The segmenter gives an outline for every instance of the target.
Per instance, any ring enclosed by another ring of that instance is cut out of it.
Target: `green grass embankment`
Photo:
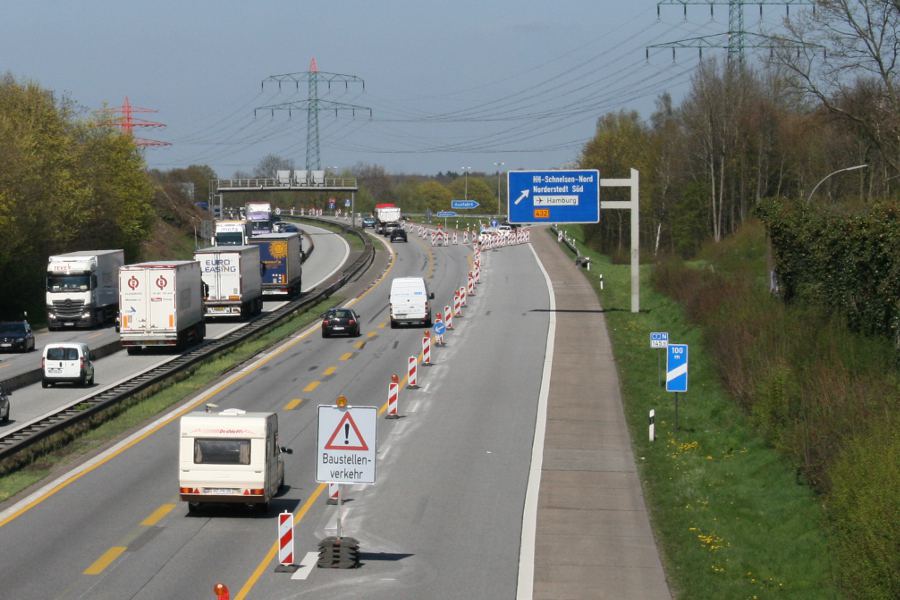
[[[591,272],[586,272],[603,305],[621,381],[623,401],[646,498],[674,596],[681,598],[833,598],[839,595],[833,582],[832,561],[829,557],[824,516],[820,501],[810,488],[799,483],[790,462],[765,442],[724,388],[700,329],[688,321],[681,306],[653,289],[649,282],[651,266],[641,266],[641,313],[630,313],[630,265],[613,265],[608,258],[583,246],[581,228],[566,226],[566,230],[576,237],[579,249],[593,261]],[[674,396],[659,385],[657,365],[659,351],[649,348],[650,331],[668,331],[671,343],[687,343],[690,347],[690,386],[679,403],[679,431],[674,430]],[[648,411],[655,408],[657,439],[652,444],[647,438]],[[601,273],[605,289],[600,290]]]

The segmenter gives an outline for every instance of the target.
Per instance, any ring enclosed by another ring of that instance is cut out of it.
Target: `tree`
[[[278,156],[273,154],[269,154],[262,158],[254,171],[254,177],[261,178],[276,178],[277,171],[282,170],[294,170],[294,160]]]
[[[418,184],[417,193],[422,200],[424,209],[429,209],[434,212],[442,210],[449,210],[452,197],[450,190],[436,181],[430,180]]]

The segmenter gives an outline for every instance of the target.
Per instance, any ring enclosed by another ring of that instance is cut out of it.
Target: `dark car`
[[[0,386],[0,422],[5,423],[9,421],[10,409],[10,401],[6,392]]]
[[[298,226],[292,223],[286,222],[281,222],[277,224],[277,231],[281,233],[300,233],[300,230]]]
[[[361,223],[363,228],[375,228],[376,223],[375,218],[370,216],[365,216],[367,217],[363,217]]]
[[[342,308],[340,309],[332,309],[323,314],[322,329],[322,337],[327,338],[334,334],[346,334],[350,336],[357,337],[361,336],[360,320],[358,314],[351,309]]]
[[[0,322],[0,350],[5,351],[29,352],[35,350],[35,339],[30,324],[24,321]]]
[[[403,228],[399,228],[394,230],[390,233],[390,241],[393,242],[401,241],[406,242],[408,241],[407,237],[407,233]]]

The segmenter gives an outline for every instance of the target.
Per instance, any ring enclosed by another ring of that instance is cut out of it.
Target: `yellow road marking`
[[[337,369],[337,367],[335,366],[331,366],[324,370],[323,375],[325,376],[329,376],[334,374]]]
[[[353,346],[357,349],[363,349],[366,343],[366,341],[357,341]],[[351,353],[347,353],[351,355],[353,354]]]
[[[86,575],[97,575],[101,573],[127,549],[123,546],[113,546],[102,555],[89,567],[82,573]]]
[[[106,332],[103,331],[98,331],[94,333],[87,336],[88,339],[91,339],[99,336]]]
[[[284,410],[293,410],[298,407],[301,403],[303,399],[295,398],[290,401],[285,405]]]
[[[342,354],[339,360],[344,361],[348,360],[352,357],[354,353],[350,352],[349,352]]]
[[[174,503],[167,503],[158,508],[141,522],[141,525],[146,526],[154,526],[176,507]]]
[[[378,335],[377,332],[369,332],[367,335],[368,338],[372,338]]]
[[[380,329],[384,329],[386,325],[386,322],[382,322],[378,324],[377,328]]]
[[[317,380],[309,383],[303,390],[305,392],[311,392],[315,390],[320,384],[321,382]]]

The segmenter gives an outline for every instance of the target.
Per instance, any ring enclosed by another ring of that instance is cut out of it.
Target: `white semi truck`
[[[265,510],[284,482],[284,467],[282,454],[290,454],[293,450],[279,446],[277,413],[268,412],[248,412],[232,408],[217,412],[193,412],[181,417],[179,441],[179,498],[188,503],[188,512],[194,512],[204,504],[228,503],[249,505]]]
[[[113,321],[118,311],[119,294],[118,285],[118,270],[124,263],[124,250],[118,249],[80,251],[48,257],[46,291],[46,302],[49,330],[80,326],[88,327]]]
[[[120,303],[120,339],[129,354],[134,354],[146,347],[173,347],[180,350],[189,344],[202,341],[205,336],[204,308],[202,297],[202,281],[199,261],[167,261],[163,262],[147,262],[123,266],[119,271]]]
[[[205,312],[206,318],[223,317],[237,317],[244,318],[261,313],[262,307],[261,267],[259,247],[255,245],[243,245],[241,246],[221,246],[199,249],[194,252],[194,259],[200,263],[203,284]]]

